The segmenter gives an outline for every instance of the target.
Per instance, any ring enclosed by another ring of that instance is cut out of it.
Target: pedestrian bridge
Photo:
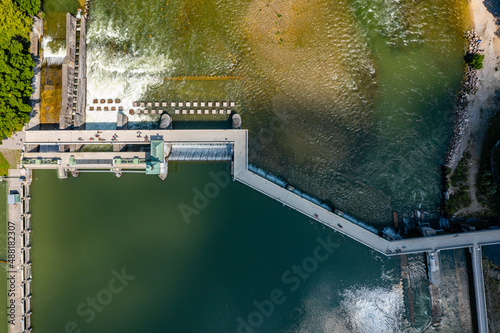
[[[25,145],[56,145],[111,144],[119,145],[130,144],[148,144],[146,137],[157,136],[163,136],[164,143],[179,144],[192,144],[223,143],[231,145],[233,154],[232,163],[232,173],[234,179],[252,188],[343,234],[387,256],[437,251],[496,244],[500,243],[500,229],[496,229],[398,240],[387,240],[368,230],[362,226],[339,215],[327,208],[303,197],[249,170],[248,157],[248,130],[233,129],[229,130],[141,130],[140,135],[134,130],[100,131],[98,140],[96,140],[96,131],[25,131]],[[70,152],[64,153],[26,153],[30,158],[68,155],[75,154]],[[62,168],[71,169],[71,165],[62,164],[58,165],[49,164],[33,166],[25,165],[26,168]],[[107,159],[112,160],[114,156],[124,154],[116,152],[104,152],[102,153],[92,153],[102,155],[101,159]],[[86,167],[83,165],[78,165],[79,169]]]

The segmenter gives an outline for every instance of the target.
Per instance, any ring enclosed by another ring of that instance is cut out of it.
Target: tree
[[[467,54],[465,59],[466,61],[469,65],[477,70],[481,69],[483,66],[483,61],[485,56],[477,53],[472,53],[474,54]]]
[[[15,36],[24,39],[28,39],[32,23],[32,19],[28,16],[20,9],[18,4],[12,0],[0,0],[0,48],[4,48]]]
[[[26,11],[29,15],[35,15],[39,13],[40,11],[40,0],[16,0],[20,7]]]

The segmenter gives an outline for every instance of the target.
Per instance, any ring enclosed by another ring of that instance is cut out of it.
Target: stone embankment
[[[445,166],[452,167],[458,157],[459,147],[465,135],[470,116],[467,107],[469,100],[469,96],[475,94],[477,90],[478,77],[476,69],[469,65],[466,65],[462,81],[460,90],[457,97],[457,104],[455,108],[455,117],[456,115],[453,137],[446,158]],[[467,31],[465,37],[469,43],[467,54],[468,55],[474,54],[483,51],[480,47],[481,39],[479,35],[474,31]]]

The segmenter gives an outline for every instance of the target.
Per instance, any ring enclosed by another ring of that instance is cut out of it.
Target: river
[[[92,0],[88,36],[88,102],[95,98],[118,98],[127,106],[136,101],[186,101],[235,100],[250,138],[250,162],[287,179],[291,184],[381,229],[390,225],[392,209],[407,218],[415,207],[436,213],[440,203],[440,169],[453,127],[452,111],[462,72],[463,34],[467,27],[466,1],[313,0],[308,2],[191,0],[167,1]],[[187,226],[178,208],[181,203],[192,203],[195,188],[202,189],[210,180],[209,172],[228,170],[225,164],[183,164],[163,182],[143,175],[126,174],[119,181],[110,174],[81,174],[79,178],[59,181],[52,172],[37,172],[32,194],[33,231],[34,321],[37,330],[60,332],[71,321],[85,332],[142,331],[196,332],[235,332],[240,325],[256,324],[258,332],[402,332],[408,328],[406,306],[398,259],[388,259],[237,183],[230,183]],[[455,260],[453,253],[444,252],[443,331],[458,331]],[[422,330],[429,323],[429,297],[423,257],[410,257],[416,316],[415,332]],[[330,238],[340,245],[295,288],[282,277],[296,265],[311,264],[319,239]],[[88,112],[89,128],[113,126],[115,115]],[[109,282],[123,269],[134,278],[118,293],[110,293]],[[177,76],[230,76],[231,80],[165,80]],[[76,309],[90,310],[87,297],[99,297],[107,305],[79,316]],[[275,299],[273,311],[263,309],[259,317],[256,304]],[[151,126],[145,116],[143,126]]]

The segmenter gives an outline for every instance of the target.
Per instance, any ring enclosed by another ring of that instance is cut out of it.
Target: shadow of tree
[[[487,10],[494,16],[495,20],[495,24],[497,25],[497,29],[495,33],[496,36],[500,37],[500,0],[483,0],[483,3]]]

